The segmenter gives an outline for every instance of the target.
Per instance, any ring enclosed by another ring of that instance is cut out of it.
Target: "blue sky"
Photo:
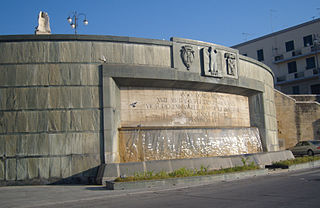
[[[283,29],[320,17],[320,0],[314,0],[226,0],[137,0],[80,0],[76,1],[72,0],[1,0],[0,13],[1,22],[0,25],[0,35],[29,34],[34,34],[34,29],[37,25],[37,16],[40,10],[49,13],[51,30],[53,34],[73,34],[74,32],[71,28],[66,19],[74,11],[85,13],[89,22],[88,26],[79,25],[78,34],[108,35],[136,37],[168,40],[172,37],[176,37],[187,38],[209,42],[227,46],[230,46]]]

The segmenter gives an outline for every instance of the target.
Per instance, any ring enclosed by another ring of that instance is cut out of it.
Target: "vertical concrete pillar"
[[[259,129],[261,140],[263,148],[263,151],[279,151],[279,146],[277,136],[277,128],[276,123],[275,110],[274,99],[272,98],[273,94],[271,95],[267,94],[270,92],[263,92],[265,93],[260,93],[249,97],[250,122],[250,125]]]
[[[105,163],[116,163],[120,162],[119,149],[118,133],[118,129],[120,126],[120,108],[119,110],[120,102],[120,90],[113,78],[109,77],[103,77],[102,83],[103,115],[103,143],[104,151],[100,154],[104,154],[104,159]]]

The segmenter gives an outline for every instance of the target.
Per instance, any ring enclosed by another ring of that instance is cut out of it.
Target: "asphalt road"
[[[278,207],[319,207],[320,201],[320,168],[296,172],[289,172],[276,174],[229,182],[220,182],[209,185],[184,188],[163,190],[109,191],[97,186],[52,186],[0,187],[0,207],[100,207],[153,207],[151,208],[160,207],[217,207],[221,208],[226,207],[247,207],[252,207],[256,208],[265,207],[271,208]]]

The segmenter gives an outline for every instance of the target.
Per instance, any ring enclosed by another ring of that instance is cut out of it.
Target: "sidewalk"
[[[182,183],[172,186],[165,186],[148,188],[136,187],[141,189],[115,190],[107,190],[105,186],[63,185],[54,185],[32,186],[16,186],[0,187],[0,207],[42,207],[48,205],[56,205],[68,202],[76,202],[90,200],[96,200],[115,197],[146,193],[163,190],[162,191],[170,189],[176,189],[189,187],[193,186],[204,185],[204,183],[199,183],[199,177],[198,180],[192,180],[198,182],[198,183]],[[273,174],[282,174],[287,172],[307,169],[320,167],[320,160],[307,165],[305,164],[288,169],[282,170],[267,170],[263,169],[257,172],[252,171],[230,174],[225,174],[218,176],[222,180],[214,180],[210,182],[207,181],[205,184],[216,183],[223,181],[229,181],[242,179],[257,176],[265,176]]]

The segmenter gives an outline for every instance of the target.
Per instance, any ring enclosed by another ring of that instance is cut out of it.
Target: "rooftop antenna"
[[[270,20],[271,32],[275,31],[274,30],[272,22],[273,17],[272,13],[277,12],[276,10],[272,9],[269,10],[270,14]]]

